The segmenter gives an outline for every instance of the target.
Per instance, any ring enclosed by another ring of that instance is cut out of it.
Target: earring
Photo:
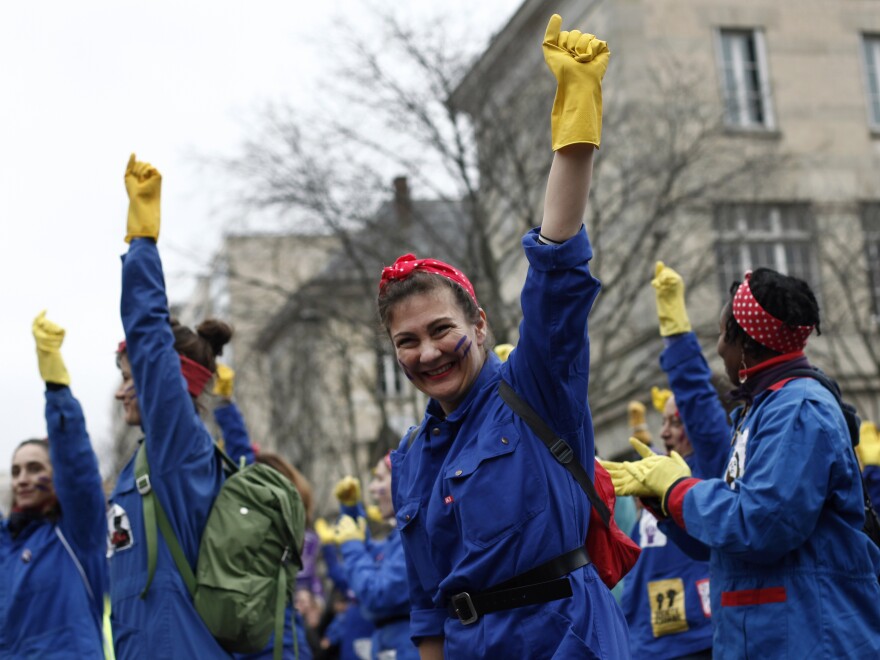
[[[746,372],[747,368],[744,357],[744,350],[741,354],[741,368],[738,375],[739,377],[739,381],[741,385],[746,383],[748,377]]]

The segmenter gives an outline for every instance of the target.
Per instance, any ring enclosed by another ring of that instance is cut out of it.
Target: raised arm
[[[54,485],[63,513],[60,523],[67,538],[82,557],[86,567],[95,564],[84,560],[88,553],[101,552],[106,542],[105,504],[98,461],[92,448],[79,402],[73,397],[69,388],[70,379],[60,352],[65,333],[64,329],[46,318],[44,310],[34,320],[32,330],[36,344],[40,374],[46,385],[46,420]],[[96,583],[93,587],[104,586],[99,584],[100,576],[89,576]]]
[[[255,455],[245,423],[244,419],[239,409],[233,400],[234,383],[235,371],[224,364],[217,364],[216,379],[213,393],[221,398],[221,403],[214,410],[214,416],[223,436],[226,453],[238,464],[243,459],[246,464],[252,464],[255,460]]]
[[[552,242],[560,243],[574,236],[582,224],[590,187],[594,149],[600,145],[602,116],[601,82],[607,68],[610,54],[606,43],[589,34],[578,31],[561,31],[562,19],[558,14],[553,14],[547,27],[543,43],[545,61],[557,80],[557,90],[551,115],[552,145],[555,153],[547,185],[541,235]]]

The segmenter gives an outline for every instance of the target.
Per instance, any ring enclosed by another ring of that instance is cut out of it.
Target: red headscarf
[[[379,286],[380,294],[389,282],[406,280],[414,271],[419,271],[441,275],[462,287],[470,296],[475,304],[479,307],[473,286],[464,273],[450,265],[435,259],[418,259],[412,254],[406,254],[397,258],[393,265],[383,268]]]
[[[207,368],[187,357],[179,354],[179,358],[181,363],[181,372],[187,383],[188,392],[195,397],[199,396],[204,390],[207,384],[213,376],[213,373]],[[126,351],[128,343],[124,340],[118,343],[117,354],[118,355]]]
[[[732,303],[732,309],[733,317],[751,339],[772,350],[784,354],[803,351],[806,346],[808,337],[814,329],[815,325],[799,326],[792,326],[778,319],[764,309],[752,294],[749,283],[752,272],[747,271],[744,280],[735,293]]]

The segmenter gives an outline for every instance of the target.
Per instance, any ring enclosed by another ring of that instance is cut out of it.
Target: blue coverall
[[[243,456],[246,464],[254,463],[255,457],[243,417],[235,402],[228,403],[214,408],[214,416],[223,435],[226,453],[238,464]],[[285,610],[284,660],[292,660],[297,657],[301,660],[311,660],[312,654],[305,632],[303,621],[299,613],[296,614],[297,644],[295,648],[292,631],[293,609],[289,603]],[[260,652],[248,654],[234,654],[234,657],[245,660],[272,659],[274,647],[274,630],[266,647]]]
[[[391,454],[393,499],[405,551],[411,604],[411,634],[415,642],[426,636],[444,636],[446,658],[554,657],[629,658],[627,631],[619,606],[590,563],[569,575],[573,596],[544,603],[490,613],[467,625],[448,613],[449,598],[460,592],[481,592],[585,544],[590,506],[581,488],[529,428],[501,399],[496,388],[502,376],[565,439],[590,475],[593,471],[594,440],[587,398],[589,359],[587,316],[601,285],[587,268],[592,252],[584,229],[560,246],[539,244],[537,229],[522,238],[530,266],[521,297],[523,316],[518,347],[504,364],[491,352],[466,397],[450,415],[445,415],[436,401],[430,401],[417,434]]]
[[[686,481],[673,488],[667,501],[670,512],[687,533],[710,548],[711,601],[715,629],[714,658],[880,658],[880,551],[861,531],[864,521],[861,484],[848,430],[838,404],[823,386],[811,378],[798,378],[756,393],[751,406],[734,411],[734,436],[726,478]]]
[[[171,329],[162,268],[156,244],[151,238],[134,238],[123,261],[121,311],[127,346],[127,353],[135,383],[153,489],[167,515],[185,556],[195,571],[200,540],[212,506],[224,479],[211,437],[197,413],[183,376]],[[157,532],[158,556],[155,576],[146,598],[140,598],[147,581],[147,550],[144,538],[143,503],[134,481],[134,455],[121,472],[109,503],[111,619],[117,660],[142,660],[148,657],[191,659],[230,658],[213,637],[194,608],[191,597],[161,535]]]
[[[8,527],[9,520],[0,521],[0,658],[103,658],[102,624],[103,595],[107,587],[105,502],[97,460],[90,443],[80,405],[66,386],[50,386],[46,393],[46,415],[54,488],[62,511],[56,523],[41,519],[30,521],[14,539]],[[62,540],[63,536],[83,570],[82,575]]]
[[[383,543],[373,546],[372,542],[349,541],[341,545],[343,560],[342,569],[364,615],[376,625],[372,638],[372,659],[381,660],[383,651],[395,650],[397,660],[418,660],[419,656],[417,648],[410,639],[409,622],[410,607],[404,554],[399,532],[394,528]]]

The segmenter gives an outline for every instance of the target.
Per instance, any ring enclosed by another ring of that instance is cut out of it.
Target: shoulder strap
[[[504,402],[524,421],[539,438],[559,463],[569,471],[585,493],[605,526],[609,528],[611,513],[596,491],[593,483],[588,474],[580,462],[574,459],[574,454],[570,446],[552,430],[527,402],[523,400],[505,380],[500,379],[498,387],[499,394]]]
[[[97,602],[85,571],[81,563],[57,523],[54,527],[54,531],[59,540],[74,563],[81,577],[88,595],[93,604],[97,606]]]
[[[137,451],[135,462],[135,473],[137,490],[142,497],[145,538],[147,549],[147,561],[148,575],[146,584],[140,596],[142,599],[146,597],[155,573],[158,552],[156,531],[157,527],[160,531],[191,596],[195,594],[196,582],[195,577],[164,510],[151,485],[145,438]]]

